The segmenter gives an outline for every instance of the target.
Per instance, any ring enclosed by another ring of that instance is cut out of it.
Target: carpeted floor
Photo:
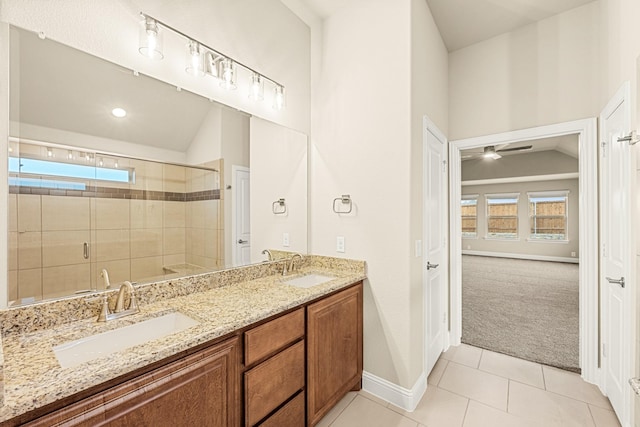
[[[462,341],[467,344],[572,371],[579,372],[579,309],[578,264],[523,260],[463,255],[462,267]]]

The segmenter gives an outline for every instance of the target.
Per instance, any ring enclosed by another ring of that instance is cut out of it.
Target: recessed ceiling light
[[[112,110],[112,114],[116,117],[121,118],[125,117],[127,113],[123,108],[117,107]]]

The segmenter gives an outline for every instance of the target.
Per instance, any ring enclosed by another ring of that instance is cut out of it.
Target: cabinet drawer
[[[299,394],[260,425],[260,427],[296,427],[303,426],[305,422],[305,394],[304,391],[299,393]]]
[[[245,332],[244,336],[245,352],[245,366],[249,366],[267,356],[276,352],[304,335],[305,329],[304,309],[302,308]]]
[[[247,425],[253,426],[289,398],[304,387],[305,381],[304,341],[301,341],[271,358],[245,373],[245,417]]]

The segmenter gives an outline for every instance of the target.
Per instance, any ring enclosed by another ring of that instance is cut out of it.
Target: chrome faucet
[[[298,257],[300,258],[300,262],[303,262],[304,259],[302,255],[298,253],[296,253],[292,255],[289,261],[289,265],[288,270],[290,271],[294,271],[295,269],[295,258]]]
[[[131,282],[125,281],[121,286],[118,295],[113,313],[109,310],[108,299],[106,295],[103,297],[102,308],[97,320],[99,322],[104,322],[126,316],[134,314],[139,312],[139,308],[138,306],[134,288]],[[128,289],[130,298],[129,306],[125,309],[124,307],[125,293]]]
[[[100,275],[103,281],[104,287],[104,289],[109,289],[111,286],[108,273],[106,269],[102,269],[101,274],[102,275]]]
[[[271,251],[268,249],[264,249],[262,252],[262,254],[266,254],[267,256],[267,261],[272,261],[273,259],[273,257]]]

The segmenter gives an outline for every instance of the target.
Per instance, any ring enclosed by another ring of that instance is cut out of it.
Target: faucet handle
[[[108,299],[106,295],[103,298],[101,306],[101,310],[98,317],[97,321],[100,322],[105,322],[108,320],[109,310]]]

